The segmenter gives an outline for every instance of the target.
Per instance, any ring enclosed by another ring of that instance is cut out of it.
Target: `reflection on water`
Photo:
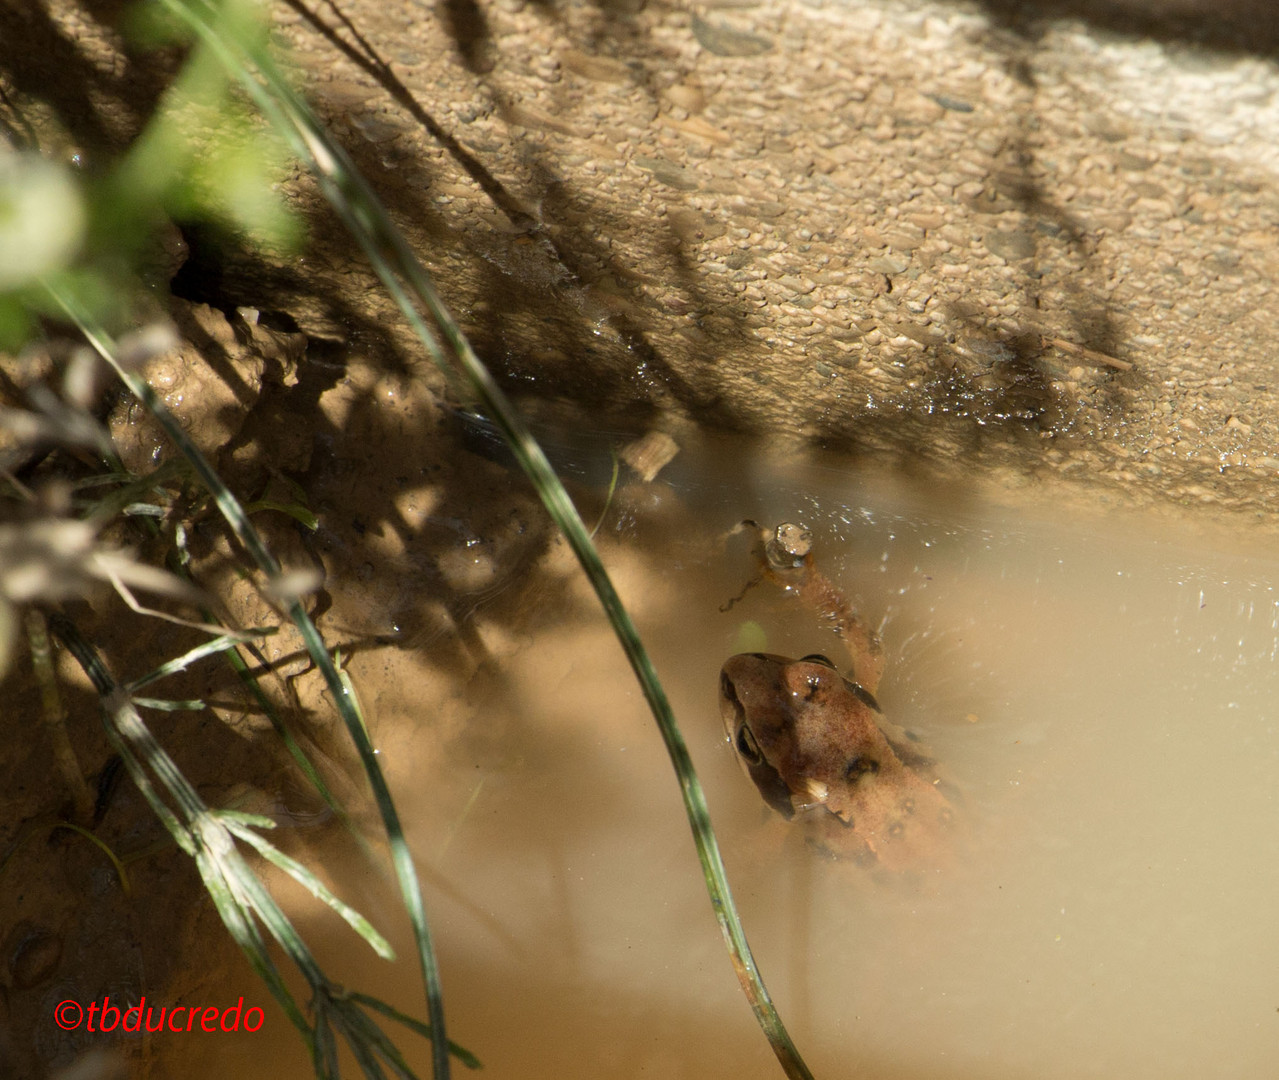
[[[942,510],[859,490],[837,471],[775,466],[750,473],[734,458],[732,489],[710,480],[715,468],[680,463],[678,497],[702,509],[706,536],[678,532],[642,556],[619,548],[608,555],[666,681],[705,785],[753,946],[779,1007],[818,1077],[1267,1077],[1279,1066],[1279,938],[1270,928],[1279,879],[1274,781],[1279,754],[1273,707],[1279,627],[1279,562],[1219,553],[1151,525],[1098,528],[984,512],[978,507]],[[411,747],[432,737],[429,719],[387,753],[406,820],[412,823],[441,955],[452,1035],[485,1060],[487,1077],[775,1077],[779,1072],[739,993],[708,905],[669,764],[618,648],[584,602],[579,616],[534,629],[493,685],[469,687],[467,732],[447,745],[443,772],[421,776]],[[716,550],[712,536],[741,516],[802,520],[817,532],[817,558],[881,628],[890,663],[879,695],[888,716],[925,740],[956,791],[965,829],[952,864],[897,878],[818,858],[761,800],[726,746],[715,702],[716,674],[745,619],[765,627],[770,652],[837,654],[838,642],[790,597],[758,588],[727,615],[718,609],[751,572],[744,546]],[[350,985],[379,988],[418,1013],[411,961],[393,976],[353,947],[341,958]],[[393,699],[384,694],[378,724],[391,731]]]

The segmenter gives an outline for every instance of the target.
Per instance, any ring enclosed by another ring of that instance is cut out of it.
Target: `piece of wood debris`
[[[1062,351],[1089,361],[1095,364],[1109,367],[1121,371],[1128,371],[1134,368],[1134,364],[1076,344],[1060,338],[1043,337],[1043,343],[1057,348]]]
[[[647,433],[629,444],[621,450],[619,456],[645,483],[651,482],[661,470],[675,457],[679,450],[678,444],[666,433],[654,430]]]

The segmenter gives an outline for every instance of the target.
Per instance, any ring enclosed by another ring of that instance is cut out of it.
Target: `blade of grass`
[[[34,673],[40,686],[44,727],[54,752],[54,758],[59,771],[72,797],[76,818],[87,823],[92,817],[94,797],[86,782],[66,728],[66,716],[51,655],[45,619],[39,611],[32,609],[27,612],[25,620]]]
[[[114,750],[119,754],[134,783],[180,848],[195,859],[203,882],[224,923],[254,969],[309,1045],[313,1046],[311,1028],[284,983],[257,928],[242,905],[236,902],[233,878],[228,878],[194,827],[208,810],[167,753],[159,746],[92,647],[81,636],[72,622],[58,613],[48,616],[49,628],[70,651],[94,685],[100,697],[106,732]],[[147,768],[155,774],[180,808],[176,815],[152,783]],[[245,874],[251,873],[240,861]]]
[[[163,699],[143,697],[135,697],[131,699],[136,707],[164,712],[202,711],[209,707],[205,701],[195,699],[181,700]]]
[[[386,831],[392,862],[417,943],[432,1030],[441,1034],[431,1045],[436,1080],[447,1080],[450,1073],[437,961],[426,918],[421,888],[396,808],[372,746],[319,633],[299,600],[293,599],[286,607],[287,614],[298,630],[313,662],[322,674],[358,754]],[[46,280],[45,288],[67,313],[86,339],[151,413],[209,491],[227,523],[268,580],[268,585],[283,578],[282,568],[266,548],[238,501],[149,385],[120,362],[114,342],[102,327],[95,324],[69,294]],[[275,914],[268,909],[259,911],[260,918]],[[281,931],[292,933],[285,919]]]
[[[275,822],[268,818],[223,810],[219,815],[233,835],[251,845],[268,861],[277,866],[305,888],[316,898],[331,908],[366,941],[383,960],[394,960],[395,954],[389,943],[362,915],[337,897],[305,866],[284,853],[255,832],[250,826],[261,828],[275,828]]]
[[[72,831],[80,835],[99,848],[107,857],[115,869],[120,880],[123,892],[127,898],[132,895],[128,876],[124,866],[113,850],[103,841],[93,833],[88,830],[69,822],[58,822],[52,828],[57,829],[63,829]]]
[[[398,1022],[428,1039],[432,1037],[429,1026],[405,1014],[379,999],[356,992],[351,992],[349,996],[353,1000]],[[482,1062],[474,1054],[457,1044],[449,1041],[449,1050],[455,1057],[470,1069],[479,1069],[483,1067]]]
[[[246,631],[223,634],[192,649],[182,656],[167,662],[146,675],[134,680],[124,688],[131,695],[146,685],[180,671],[208,655],[233,649],[240,643],[252,638],[268,636],[275,633],[275,629],[268,627],[257,627]]]
[[[710,896],[741,985],[786,1074],[796,1080],[812,1077],[777,1013],[758,970],[734,904],[702,789],[667,699],[633,623],[626,612],[576,510],[537,442],[470,346],[435,291],[428,275],[344,150],[331,139],[310,110],[280,74],[267,52],[252,41],[241,42],[223,33],[214,8],[204,0],[162,0],[216,52],[249,95],[315,175],[323,192],[372,262],[374,269],[438,367],[456,383],[460,368],[466,387],[500,430],[580,562],[614,628],[656,720],[676,772]],[[450,349],[447,353],[416,307],[414,297],[428,313]],[[437,1062],[445,1047],[436,1042]]]
[[[288,919],[236,847],[236,836],[247,842],[337,910],[379,951],[389,948],[382,937],[293,860],[252,834],[248,826],[274,827],[270,819],[234,811],[215,811],[208,807],[144,724],[131,700],[69,618],[54,613],[48,617],[49,629],[75,657],[98,691],[108,737],[137,786],[180,847],[194,858],[205,887],[230,933],[301,1034],[322,1075],[337,1076],[335,1032],[341,1034],[369,1078],[386,1075],[377,1058],[384,1058],[399,1076],[413,1078],[398,1051],[364,1011],[371,1008],[389,1015],[383,1002],[373,1006],[366,995],[351,995],[329,981]],[[316,1020],[313,1028],[288,990],[253,916],[258,919],[310,985]],[[154,774],[177,809],[170,807],[147,773]]]
[[[333,794],[325,780],[283,720],[273,702],[260,685],[256,674],[251,670],[237,649],[228,649],[222,655],[248,693],[253,697],[305,777],[330,810],[339,820],[360,849],[370,864],[376,864],[376,857],[363,831],[357,828],[344,807]],[[174,530],[174,572],[185,577],[191,560],[187,546],[185,529],[179,523]],[[271,664],[250,640],[242,644],[264,673],[272,670]],[[214,622],[214,614],[202,608],[201,613],[206,622]]]

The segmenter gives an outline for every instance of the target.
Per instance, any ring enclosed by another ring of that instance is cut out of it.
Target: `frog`
[[[723,663],[720,675],[720,710],[731,745],[767,804],[785,818],[805,821],[809,842],[824,854],[896,871],[914,870],[941,859],[955,814],[933,771],[934,762],[900,728],[887,721],[875,695],[885,664],[879,635],[862,620],[840,590],[813,565],[811,532],[790,522],[768,530],[748,520],[758,537],[757,557],[762,573],[753,583],[766,578],[796,593],[833,626],[849,652],[853,667],[844,675],[825,654],[811,654],[798,659],[762,652],[738,653]]]

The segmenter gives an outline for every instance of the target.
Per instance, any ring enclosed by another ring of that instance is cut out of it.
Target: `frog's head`
[[[880,710],[874,696],[856,683],[842,676],[827,657],[814,654],[798,660],[772,654],[744,653],[729,658],[722,667],[720,681],[720,707],[729,740],[767,803],[788,818],[803,810],[825,804],[834,792],[841,792],[878,772],[881,767],[898,763],[875,719]]]

